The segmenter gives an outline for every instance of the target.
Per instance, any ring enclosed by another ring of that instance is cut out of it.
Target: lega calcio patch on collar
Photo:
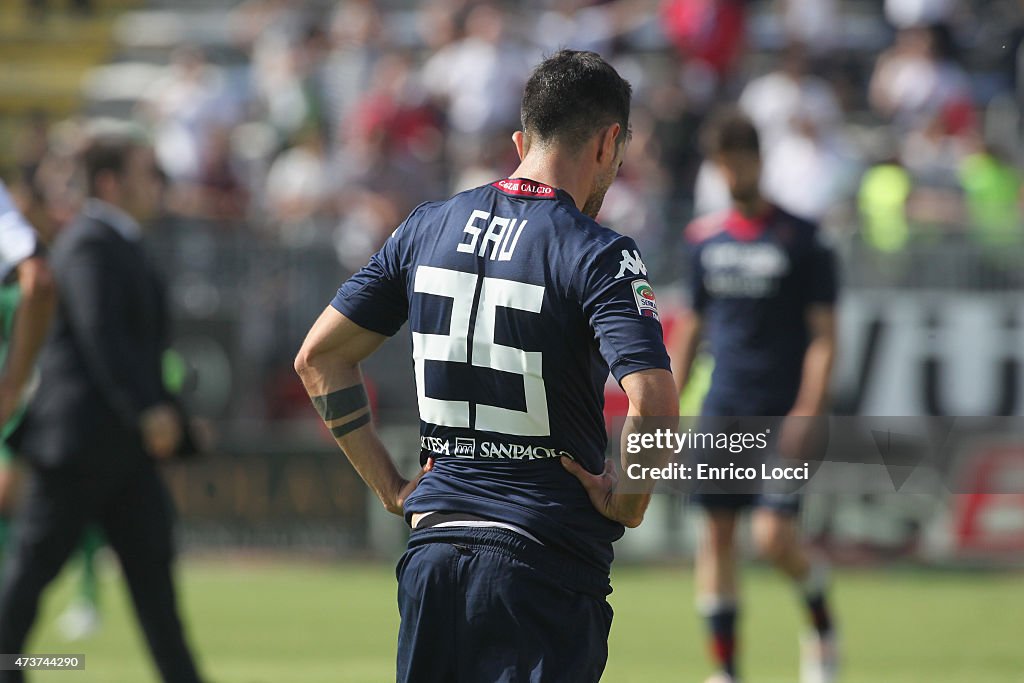
[[[655,292],[647,280],[643,279],[632,280],[631,285],[638,311],[641,316],[654,318],[660,322],[660,318],[657,305]]]

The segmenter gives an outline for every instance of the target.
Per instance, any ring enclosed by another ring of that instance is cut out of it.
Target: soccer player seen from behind
[[[817,226],[793,216],[765,200],[759,191],[761,160],[757,130],[747,118],[733,111],[713,119],[706,140],[712,160],[719,166],[732,194],[733,208],[698,219],[687,228],[686,237],[691,257],[692,309],[669,342],[677,388],[680,392],[686,385],[700,340],[705,336],[715,363],[711,383],[702,411],[704,417],[784,416],[776,446],[781,455],[802,453],[810,442],[812,418],[824,414],[835,344],[836,275],[832,253],[819,240]],[[826,599],[827,573],[824,564],[811,558],[801,544],[798,524],[799,498],[794,494],[696,494],[694,500],[706,510],[706,532],[698,548],[696,566],[699,607],[707,621],[717,673],[710,681],[732,683],[739,681],[736,638],[738,610],[736,531],[739,512],[754,507],[752,528],[758,552],[794,582],[805,604],[813,627],[803,644],[801,683],[826,683],[835,680],[837,664],[835,633]]]
[[[657,310],[645,279],[646,270],[635,243],[593,220],[621,163],[628,137],[631,86],[595,53],[563,50],[541,63],[530,76],[522,101],[522,130],[512,136],[522,162],[512,176],[415,209],[364,268],[344,284],[308,334],[295,363],[314,404],[354,466],[389,511],[403,515],[413,531],[398,566],[400,625],[397,670],[398,681],[598,681],[606,662],[611,609],[606,601],[613,542],[642,519],[651,491],[620,492],[614,465],[605,462],[606,435],[602,413],[604,384],[610,370],[629,396],[631,416],[676,416],[677,403]],[[421,423],[420,474],[410,482],[402,477],[372,427],[358,364],[409,320]]]

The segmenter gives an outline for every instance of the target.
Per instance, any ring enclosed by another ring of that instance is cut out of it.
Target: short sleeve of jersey
[[[641,370],[670,368],[653,291],[646,279],[647,275],[637,247],[631,239],[623,237],[617,239],[594,254],[584,256],[576,270],[574,281],[582,306],[583,312],[597,339],[600,352],[615,379],[620,382],[627,375]]]
[[[408,223],[408,218],[363,268],[346,281],[339,289],[330,305],[361,327],[388,336],[395,335],[408,318],[408,300],[401,260],[400,243]]]
[[[828,244],[824,243],[819,235],[815,234],[813,238],[807,270],[807,280],[808,303],[832,305],[836,302],[838,291],[838,278],[835,252]]]
[[[0,182],[0,281],[3,281],[18,264],[35,253],[38,246],[35,232],[18,211],[4,185]]]

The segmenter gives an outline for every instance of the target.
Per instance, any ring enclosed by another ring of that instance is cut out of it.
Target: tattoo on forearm
[[[337,426],[331,428],[332,435],[336,438],[340,438],[359,428],[364,426],[370,422],[372,415],[368,412],[352,420]]]
[[[370,423],[371,415],[368,409],[369,405],[367,394],[364,385],[360,383],[352,386],[337,390],[325,395],[312,397],[312,403],[321,417],[328,425],[334,438],[340,438]],[[361,414],[340,424],[330,425],[334,421],[338,421],[353,415],[359,411]]]
[[[315,408],[325,422],[329,422],[346,416],[368,406],[368,398],[364,387],[362,383],[335,391],[323,396],[312,397],[312,401]]]

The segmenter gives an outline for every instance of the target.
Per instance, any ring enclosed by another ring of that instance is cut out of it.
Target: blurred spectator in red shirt
[[[744,50],[746,24],[744,3],[739,0],[665,0],[661,10],[665,33],[682,57],[703,63],[720,79],[730,74],[736,66]]]

